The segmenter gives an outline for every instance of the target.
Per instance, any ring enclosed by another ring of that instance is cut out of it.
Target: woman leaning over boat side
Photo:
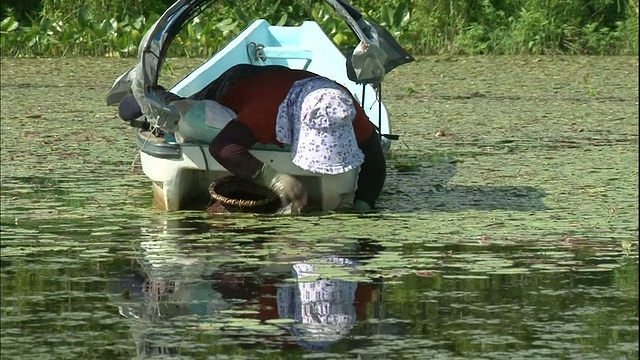
[[[230,122],[209,145],[210,153],[220,164],[236,176],[252,178],[257,182],[274,190],[288,203],[301,207],[306,201],[306,192],[301,183],[295,177],[279,173],[250,154],[249,149],[256,143],[282,145],[291,145],[292,162],[302,169],[321,174],[336,175],[361,168],[353,205],[356,210],[372,210],[384,184],[386,172],[386,164],[378,135],[363,110],[352,97],[348,90],[331,80],[308,71],[273,66],[268,70],[247,76],[230,86],[217,101],[237,113],[237,121]]]
[[[301,182],[293,176],[281,173],[256,158],[248,151],[257,143],[281,146],[290,145],[293,164],[303,169],[317,174],[336,175],[359,170],[358,180],[353,202],[353,210],[366,211],[375,209],[375,203],[381,192],[386,176],[386,163],[378,134],[361,107],[346,88],[331,80],[308,71],[291,69],[281,66],[258,66],[242,64],[232,67],[202,90],[190,98],[200,100],[207,99],[216,101],[237,113],[236,121],[229,122],[209,145],[209,151],[217,162],[235,176],[252,179],[257,183],[270,188],[282,198],[284,204],[299,209],[307,204],[307,191]],[[125,99],[120,106],[120,114],[123,119],[136,118],[140,113],[135,100]],[[167,103],[181,97],[167,92],[165,99]]]

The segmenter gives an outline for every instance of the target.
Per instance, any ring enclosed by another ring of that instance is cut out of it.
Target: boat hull
[[[152,182],[154,198],[153,202],[156,209],[164,211],[172,211],[196,209],[203,209],[212,201],[208,189],[211,182],[231,174],[212,157],[206,145],[190,144],[170,144],[162,138],[156,138],[147,131],[139,131],[138,142],[141,149],[140,158],[143,171]],[[257,147],[250,151],[257,159],[271,166],[280,172],[292,175],[301,181],[309,193],[309,204],[317,208],[332,209],[351,203],[357,182],[358,169],[337,175],[319,175],[302,169],[293,164],[288,150],[274,150]]]

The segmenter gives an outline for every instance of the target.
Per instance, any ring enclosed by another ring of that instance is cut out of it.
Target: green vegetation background
[[[417,55],[444,54],[563,54],[638,55],[638,0],[352,0],[354,4],[368,17],[386,26],[408,50]],[[3,57],[102,56],[125,57],[135,56],[142,35],[173,0],[6,0],[1,2],[1,49]],[[247,0],[240,2],[233,0],[219,0],[184,29],[175,42],[170,56],[208,57],[256,18],[265,18],[273,24],[298,24],[307,19],[314,19],[329,33],[339,47],[353,46],[354,39],[348,28],[322,0]]]

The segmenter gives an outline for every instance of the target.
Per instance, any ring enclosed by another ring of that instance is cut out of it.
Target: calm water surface
[[[133,131],[116,118],[116,110],[102,105],[111,82],[134,62],[114,59],[2,60],[1,105],[1,354],[3,359],[126,359],[131,358],[258,359],[638,359],[638,57],[471,57],[467,58],[427,58],[390,73],[384,93],[400,140],[394,144],[389,162],[389,175],[379,213],[366,215],[328,214],[299,217],[210,216],[202,212],[159,213],[151,208],[151,188],[136,159]],[[173,72],[163,78],[169,86],[199,61],[173,60]]]

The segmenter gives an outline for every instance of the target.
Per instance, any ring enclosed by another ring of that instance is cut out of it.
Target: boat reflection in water
[[[207,344],[198,342],[193,335],[199,332],[213,334],[225,344],[235,343],[243,349],[259,347],[272,349],[301,349],[309,351],[328,351],[330,346],[347,337],[354,326],[367,318],[367,308],[370,304],[379,305],[380,283],[373,281],[358,281],[349,279],[363,279],[357,267],[372,254],[363,255],[362,244],[358,243],[339,255],[334,252],[303,258],[280,259],[255,266],[258,262],[242,263],[242,256],[237,253],[235,259],[227,249],[206,250],[209,255],[198,254],[191,246],[163,245],[173,252],[160,254],[159,245],[173,240],[165,238],[160,241],[142,243],[142,250],[129,275],[112,287],[111,292],[116,300],[119,312],[129,320],[139,357],[162,355],[208,354]],[[276,325],[278,332],[272,331],[257,339],[255,333],[242,330],[242,322],[255,325]],[[256,242],[245,246],[260,249],[264,243]]]

